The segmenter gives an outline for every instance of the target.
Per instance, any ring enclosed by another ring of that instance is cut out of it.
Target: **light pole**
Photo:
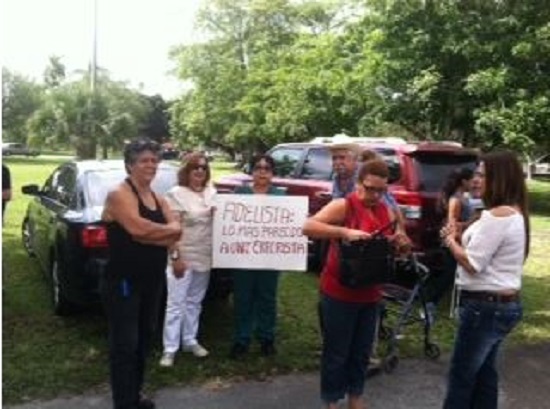
[[[93,17],[93,28],[92,49],[92,53],[90,71],[90,89],[93,95],[95,94],[97,71],[97,22],[98,0],[94,0]]]
[[[92,54],[89,68],[90,88],[90,92],[88,102],[89,126],[89,134],[87,140],[83,145],[85,146],[85,151],[84,155],[89,158],[96,159],[96,153],[97,145],[95,130],[95,113],[94,115],[96,92],[97,68],[97,18],[98,0],[93,0],[93,15],[92,38]]]

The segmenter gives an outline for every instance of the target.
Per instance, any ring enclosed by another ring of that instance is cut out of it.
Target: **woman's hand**
[[[393,235],[389,237],[390,242],[392,242],[396,250],[399,255],[406,255],[410,253],[412,249],[412,242],[408,236],[403,231],[398,231]]]
[[[347,228],[343,228],[343,235],[342,239],[349,242],[361,240],[367,240],[372,238],[372,235],[368,233],[361,230],[351,229]]]
[[[187,266],[183,259],[181,257],[176,260],[172,260],[172,268],[174,277],[178,278],[178,279],[183,277],[187,268]]]
[[[449,240],[450,241],[456,240],[458,233],[458,228],[456,224],[454,223],[449,223],[440,229],[440,237],[448,244]]]

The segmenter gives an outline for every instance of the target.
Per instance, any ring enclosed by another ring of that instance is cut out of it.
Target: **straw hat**
[[[331,152],[345,150],[350,152],[356,155],[359,155],[364,149],[365,148],[361,148],[358,144],[354,143],[334,143],[336,144],[331,144],[327,147]]]

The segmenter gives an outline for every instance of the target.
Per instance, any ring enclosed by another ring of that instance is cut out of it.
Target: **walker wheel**
[[[434,343],[426,343],[424,350],[425,356],[431,359],[437,359],[440,357],[441,351],[438,345]]]
[[[394,371],[397,367],[399,362],[399,357],[396,355],[390,355],[384,359],[383,367],[386,373],[390,373]]]

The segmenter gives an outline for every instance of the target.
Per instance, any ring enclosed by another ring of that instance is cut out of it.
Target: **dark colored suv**
[[[415,251],[431,253],[439,248],[439,230],[442,220],[436,209],[439,191],[451,171],[456,168],[466,167],[475,168],[478,156],[477,150],[464,148],[455,143],[443,142],[424,142],[412,143],[396,138],[356,138],[350,137],[345,142],[358,143],[362,148],[376,150],[390,166],[390,190],[396,199],[406,219],[407,232],[413,242]],[[309,197],[309,213],[314,214],[330,200],[332,188],[332,161],[329,149],[330,143],[343,142],[332,138],[316,138],[312,143],[291,143],[277,145],[268,152],[274,159],[276,164],[274,185],[285,188],[288,195],[303,195]],[[217,181],[216,187],[220,193],[233,191],[235,187],[251,180],[252,176],[243,173],[224,177]],[[319,267],[322,262],[323,246],[318,242],[311,242],[309,260],[311,270]],[[435,259],[431,261],[425,260],[433,266],[438,263]]]

